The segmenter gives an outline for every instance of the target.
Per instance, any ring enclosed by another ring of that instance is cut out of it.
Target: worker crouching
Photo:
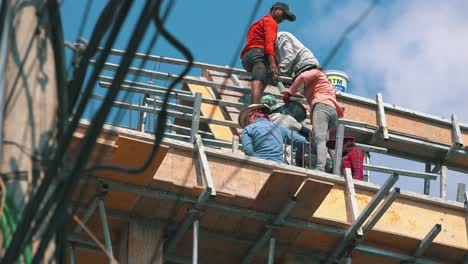
[[[283,162],[283,142],[291,143],[297,147],[299,152],[302,153],[302,149],[306,142],[305,138],[296,133],[292,133],[287,129],[271,122],[268,116],[270,110],[268,107],[262,104],[252,104],[241,111],[238,118],[239,124],[243,128],[241,138],[244,150],[246,155],[279,162]]]

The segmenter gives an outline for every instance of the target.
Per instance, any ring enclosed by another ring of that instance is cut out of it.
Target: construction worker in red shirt
[[[352,178],[359,180],[363,180],[363,170],[364,152],[360,149],[355,146],[355,141],[353,137],[349,135],[345,134],[344,136],[343,143],[342,156],[341,171],[342,176],[345,172],[345,168],[350,168],[352,173]],[[327,147],[334,150],[336,143],[336,133],[337,129],[336,128],[329,131],[329,139],[326,143]]]
[[[290,21],[295,21],[296,17],[291,11],[288,5],[282,2],[277,2],[271,7],[270,12],[251,26],[248,32],[245,46],[241,53],[242,64],[245,70],[252,74],[251,99],[251,104],[260,104],[263,91],[271,79],[276,80],[278,77],[278,68],[275,56],[275,44],[278,28],[278,24],[286,19]]]

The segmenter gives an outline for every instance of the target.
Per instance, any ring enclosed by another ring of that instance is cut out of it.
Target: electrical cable
[[[73,79],[70,85],[71,95],[70,110],[70,114],[75,107],[76,102],[77,103],[80,92],[80,88],[83,84],[89,63],[89,61],[94,55],[97,51],[97,47],[98,47],[101,40],[104,36],[106,31],[110,26],[112,22],[120,2],[116,0],[111,0],[104,8],[101,14],[96,23],[97,26],[94,29],[89,42],[82,56],[77,70],[74,72]],[[87,94],[85,89],[84,95]]]
[[[109,54],[110,50],[118,35],[127,15],[131,5],[133,1],[126,1],[123,5],[119,10],[119,13],[116,18],[116,23],[111,30],[102,53],[101,52],[93,71],[92,75],[90,78],[85,89],[87,91],[89,91],[89,95],[92,95],[92,90],[98,78],[99,73],[102,69],[105,62]],[[78,125],[80,118],[86,107],[88,101],[87,96],[83,96],[83,97],[70,124],[71,128],[69,131],[74,131]],[[38,215],[38,219],[42,221],[48,214],[51,203],[47,203],[43,208],[45,208]],[[59,194],[60,188],[55,190],[50,199],[56,199],[56,196]],[[34,232],[37,228],[33,228]],[[105,10],[102,12],[106,12]],[[69,135],[67,132],[67,136]]]
[[[84,173],[89,173],[97,171],[102,170],[116,171],[129,174],[137,174],[145,171],[149,167],[156,156],[158,143],[157,139],[158,137],[155,127],[155,138],[152,150],[149,156],[143,164],[137,168],[132,168],[124,167],[113,165],[99,165],[84,169]],[[188,73],[191,69],[193,61],[193,57],[188,49],[184,51],[191,55],[186,57],[189,63],[185,68],[178,78],[173,81],[173,86],[168,88],[169,94],[178,82],[179,83]],[[162,32],[163,28],[162,21],[165,21],[172,7],[170,3],[163,16],[159,21],[162,23],[156,26],[160,29],[161,34],[165,34]],[[166,109],[163,104],[162,108],[161,113],[166,112]],[[159,134],[159,138],[164,132],[165,127],[162,127],[163,132]],[[158,35],[157,33],[153,39],[155,41]],[[166,98],[168,94],[166,91]],[[167,99],[165,103],[167,105]],[[161,115],[158,119],[161,119]],[[162,119],[165,120],[165,117]],[[173,3],[173,1],[169,2]]]
[[[107,57],[109,53],[108,52],[115,41],[119,33],[123,23],[130,9],[131,1],[126,1],[120,9],[116,19],[116,23],[112,29],[110,33],[104,50],[98,60],[99,64],[94,67],[93,77],[91,77],[85,90],[91,91],[94,86],[98,76]],[[49,200],[43,207],[41,211],[38,215],[38,219],[41,223],[43,221],[49,212],[49,210],[57,196],[60,192],[61,188],[60,189],[61,183],[56,189],[49,199]],[[78,125],[79,119],[79,115],[80,117],[83,111],[77,110],[78,113],[76,113],[70,124],[72,128],[70,131],[74,130]],[[79,109],[85,109],[87,100],[84,97],[81,102],[82,107],[79,107]],[[33,227],[32,235],[36,232],[39,226]],[[105,8],[103,12],[106,12]]]
[[[32,263],[40,263],[41,259],[48,244],[55,230],[67,224],[70,215],[66,212],[66,208],[71,199],[70,195],[79,181],[80,175],[89,158],[90,153],[100,132],[119,90],[120,85],[123,80],[134,57],[135,53],[146,30],[152,13],[157,12],[158,5],[153,5],[151,0],[147,2],[137,23],[124,55],[117,70],[116,75],[102,104],[90,125],[90,126],[82,143],[82,147],[69,176],[63,190],[63,198],[59,200],[50,222],[47,226]]]
[[[87,173],[98,170],[111,170],[126,173],[132,174],[139,173],[139,170],[143,171],[147,169],[143,167],[147,164],[150,165],[156,156],[157,151],[152,151],[147,159],[143,164],[143,166],[138,169],[117,166],[115,165],[100,165],[88,168],[84,170],[84,173]],[[81,204],[83,198],[90,184],[90,181],[85,181],[80,189],[76,200],[77,202],[73,209],[71,215],[75,214],[78,209],[78,205]],[[154,46],[156,42],[160,35],[159,30],[157,29],[151,40],[146,51],[146,54],[149,54],[151,50]],[[173,8],[175,1],[174,0],[169,2],[163,14],[162,19],[164,21],[166,21]],[[149,60],[143,59],[138,68],[143,68]],[[116,117],[113,121],[113,123],[118,122],[120,117],[116,115]],[[138,76],[135,76],[132,81],[136,80]],[[155,148],[155,142],[152,147]]]
[[[51,34],[50,34],[54,59],[55,72],[57,96],[58,96],[58,110],[56,111],[57,117],[57,135],[59,139],[61,137],[68,119],[68,113],[64,110],[69,109],[68,102],[69,104],[69,95],[66,83],[65,60],[65,56],[63,46],[64,41],[61,17],[59,7],[57,1],[47,1],[47,13],[49,16],[49,20],[54,22],[49,23],[51,30]]]
[[[349,34],[358,26],[364,21],[377,5],[379,1],[380,0],[374,0],[366,10],[354,21],[344,30],[339,39],[325,59],[322,68],[326,68],[331,61],[333,59],[337,52],[344,42],[348,34]]]
[[[89,16],[92,4],[95,1],[91,0],[87,0],[87,3],[84,10],[83,14],[84,14],[80,24],[78,32],[77,37],[81,37],[84,31],[84,29],[88,21]]]
[[[33,218],[34,217],[45,194],[50,185],[51,181],[55,178],[62,159],[72,137],[73,131],[76,129],[68,125],[68,134],[66,130],[64,137],[61,138],[58,144],[55,156],[49,167],[40,186],[32,196],[25,208],[23,217],[12,239],[11,246],[6,251],[1,263],[12,263],[17,258],[18,252],[24,247],[24,239],[26,236]],[[95,30],[91,39],[90,44],[84,53],[83,58],[90,58],[95,52],[96,48],[92,48],[97,46],[104,33],[101,29],[110,24],[113,16],[108,14],[110,12],[112,15],[120,2],[116,0],[113,0],[108,3],[104,9],[103,13],[98,20],[99,30]],[[87,63],[81,62],[76,75],[76,78],[82,77],[80,82],[83,81],[87,66]]]
[[[125,5],[121,8],[121,12],[119,14],[116,19],[117,23],[116,25],[109,35],[108,41],[105,50],[110,50],[110,48],[114,42],[118,34],[123,23],[124,19],[129,11],[131,2],[127,1]],[[42,209],[38,214],[38,220],[42,221],[49,212],[49,210],[53,203],[47,202],[46,203],[41,209]],[[72,120],[69,131],[74,131],[75,127],[77,127],[81,113],[77,113]],[[102,27],[101,18],[108,16],[105,12],[108,12],[108,10],[115,10],[117,7],[109,7],[103,9],[103,14],[98,21],[98,25]],[[87,87],[87,90],[91,91],[98,78],[91,78]],[[98,60],[103,62],[107,59],[108,52],[104,51]],[[103,68],[98,65],[94,68],[95,72],[94,76],[98,76],[99,71]],[[35,225],[33,228],[30,236],[36,232],[40,225]],[[82,109],[84,110],[86,104],[86,100],[84,97],[81,102],[83,105]],[[94,41],[93,37],[89,44],[91,45]],[[56,195],[52,195],[50,199],[54,199]],[[67,133],[65,137],[68,137],[68,135],[73,133]],[[54,194],[58,193],[59,189],[58,188]],[[79,110],[76,112],[80,112]],[[112,19],[112,17],[109,18]]]
[[[86,26],[88,21],[91,8],[92,4],[95,2],[91,0],[87,0],[87,3],[85,9],[83,10],[83,14],[79,28],[77,36],[78,38],[81,37],[84,31],[85,26]],[[73,60],[68,67],[66,72],[70,72],[72,67],[73,67]]]

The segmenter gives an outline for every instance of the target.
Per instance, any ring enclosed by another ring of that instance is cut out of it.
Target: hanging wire
[[[325,69],[332,60],[337,53],[340,48],[343,44],[347,36],[355,29],[365,20],[378,4],[380,0],[374,0],[366,10],[354,21],[344,30],[337,42],[332,49],[325,59],[323,64],[322,64]]]
[[[24,247],[25,241],[29,240],[33,234],[29,233],[32,220],[36,215],[38,209],[39,209],[45,195],[50,187],[53,180],[55,180],[58,172],[58,168],[71,140],[73,132],[76,128],[71,124],[67,126],[64,136],[60,138],[55,154],[55,156],[47,169],[41,184],[31,196],[30,200],[25,207],[23,216],[13,237],[12,241],[3,258],[1,263],[11,263],[17,258],[18,254]],[[84,79],[84,74],[88,65],[84,60],[89,60],[94,53],[93,48],[97,46],[112,20],[114,12],[118,5],[119,1],[114,0],[109,2],[104,9],[103,13],[98,20],[99,28],[94,31],[90,43],[84,53],[83,58],[77,71],[75,80],[79,80],[76,82],[82,82]],[[57,4],[56,1],[50,0],[51,4]]]

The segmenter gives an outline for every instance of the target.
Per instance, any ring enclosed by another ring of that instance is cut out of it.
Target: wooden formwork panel
[[[415,249],[419,242],[435,224],[442,223],[442,231],[435,240],[427,256],[438,257],[442,256],[451,260],[460,260],[468,248],[466,213],[460,210],[439,206],[432,203],[400,197],[392,205],[370,233],[365,243],[373,243],[380,248],[395,250],[409,255]],[[291,194],[295,192],[306,177],[301,174],[277,171],[261,168],[245,161],[224,158],[207,153],[214,183],[218,194],[214,202],[272,213],[277,213]],[[289,216],[345,230],[350,225],[346,211],[344,185],[338,184],[333,185],[327,182],[312,181],[312,185],[303,187],[305,197],[299,197],[296,207],[290,212]],[[191,150],[173,147],[168,149],[147,186],[152,188],[195,198],[199,196],[203,189],[197,185]],[[106,197],[106,207],[145,216],[169,219],[172,224],[180,223],[187,214],[188,205],[170,201],[140,197],[136,194],[117,191],[111,189]],[[265,222],[238,216],[231,216],[210,210],[204,213],[200,221],[201,227],[237,234],[245,234],[251,237],[256,237],[264,231]],[[288,241],[300,247],[318,249],[329,253],[339,241],[339,237],[319,232],[282,227],[274,232],[280,242]],[[356,184],[357,200],[361,212],[375,194],[375,191],[364,190]],[[240,256],[245,254],[249,245],[237,245],[230,249]],[[356,251],[356,259],[363,258],[363,263],[374,258]],[[94,217],[89,223],[92,229],[102,234]],[[315,188],[315,184],[329,186],[321,191]],[[142,143],[128,138],[129,145]],[[321,201],[316,203],[317,211],[313,210],[313,201]],[[236,251],[238,247],[246,247],[243,251]],[[89,202],[92,196],[86,196],[85,201]],[[324,197],[320,199],[313,199],[316,195]],[[117,229],[112,231],[114,237],[117,233]],[[117,153],[125,148],[116,148]],[[188,242],[181,241],[181,246]],[[307,204],[300,204],[303,200]]]
[[[223,109],[219,106],[211,104],[205,103],[201,103],[201,113],[203,117],[220,120],[230,120],[230,118],[226,118],[227,116],[223,113]],[[224,140],[230,142],[232,139],[233,133],[230,128],[225,126],[213,124],[208,124],[209,127],[215,138],[216,139]],[[211,90],[211,88],[205,86],[192,84],[187,84],[188,89],[194,94],[198,92],[201,93],[203,98],[216,99]]]
[[[153,147],[152,143],[130,138],[123,136],[119,136],[116,141],[115,144],[118,148],[106,163],[106,164],[129,168],[140,168],[150,156]],[[152,176],[158,168],[165,156],[169,148],[165,146],[160,146],[152,163],[144,172],[136,174],[121,173],[119,172],[107,170],[99,171],[95,173],[96,176],[112,180],[116,180],[121,182],[145,186],[149,184],[152,180]]]

